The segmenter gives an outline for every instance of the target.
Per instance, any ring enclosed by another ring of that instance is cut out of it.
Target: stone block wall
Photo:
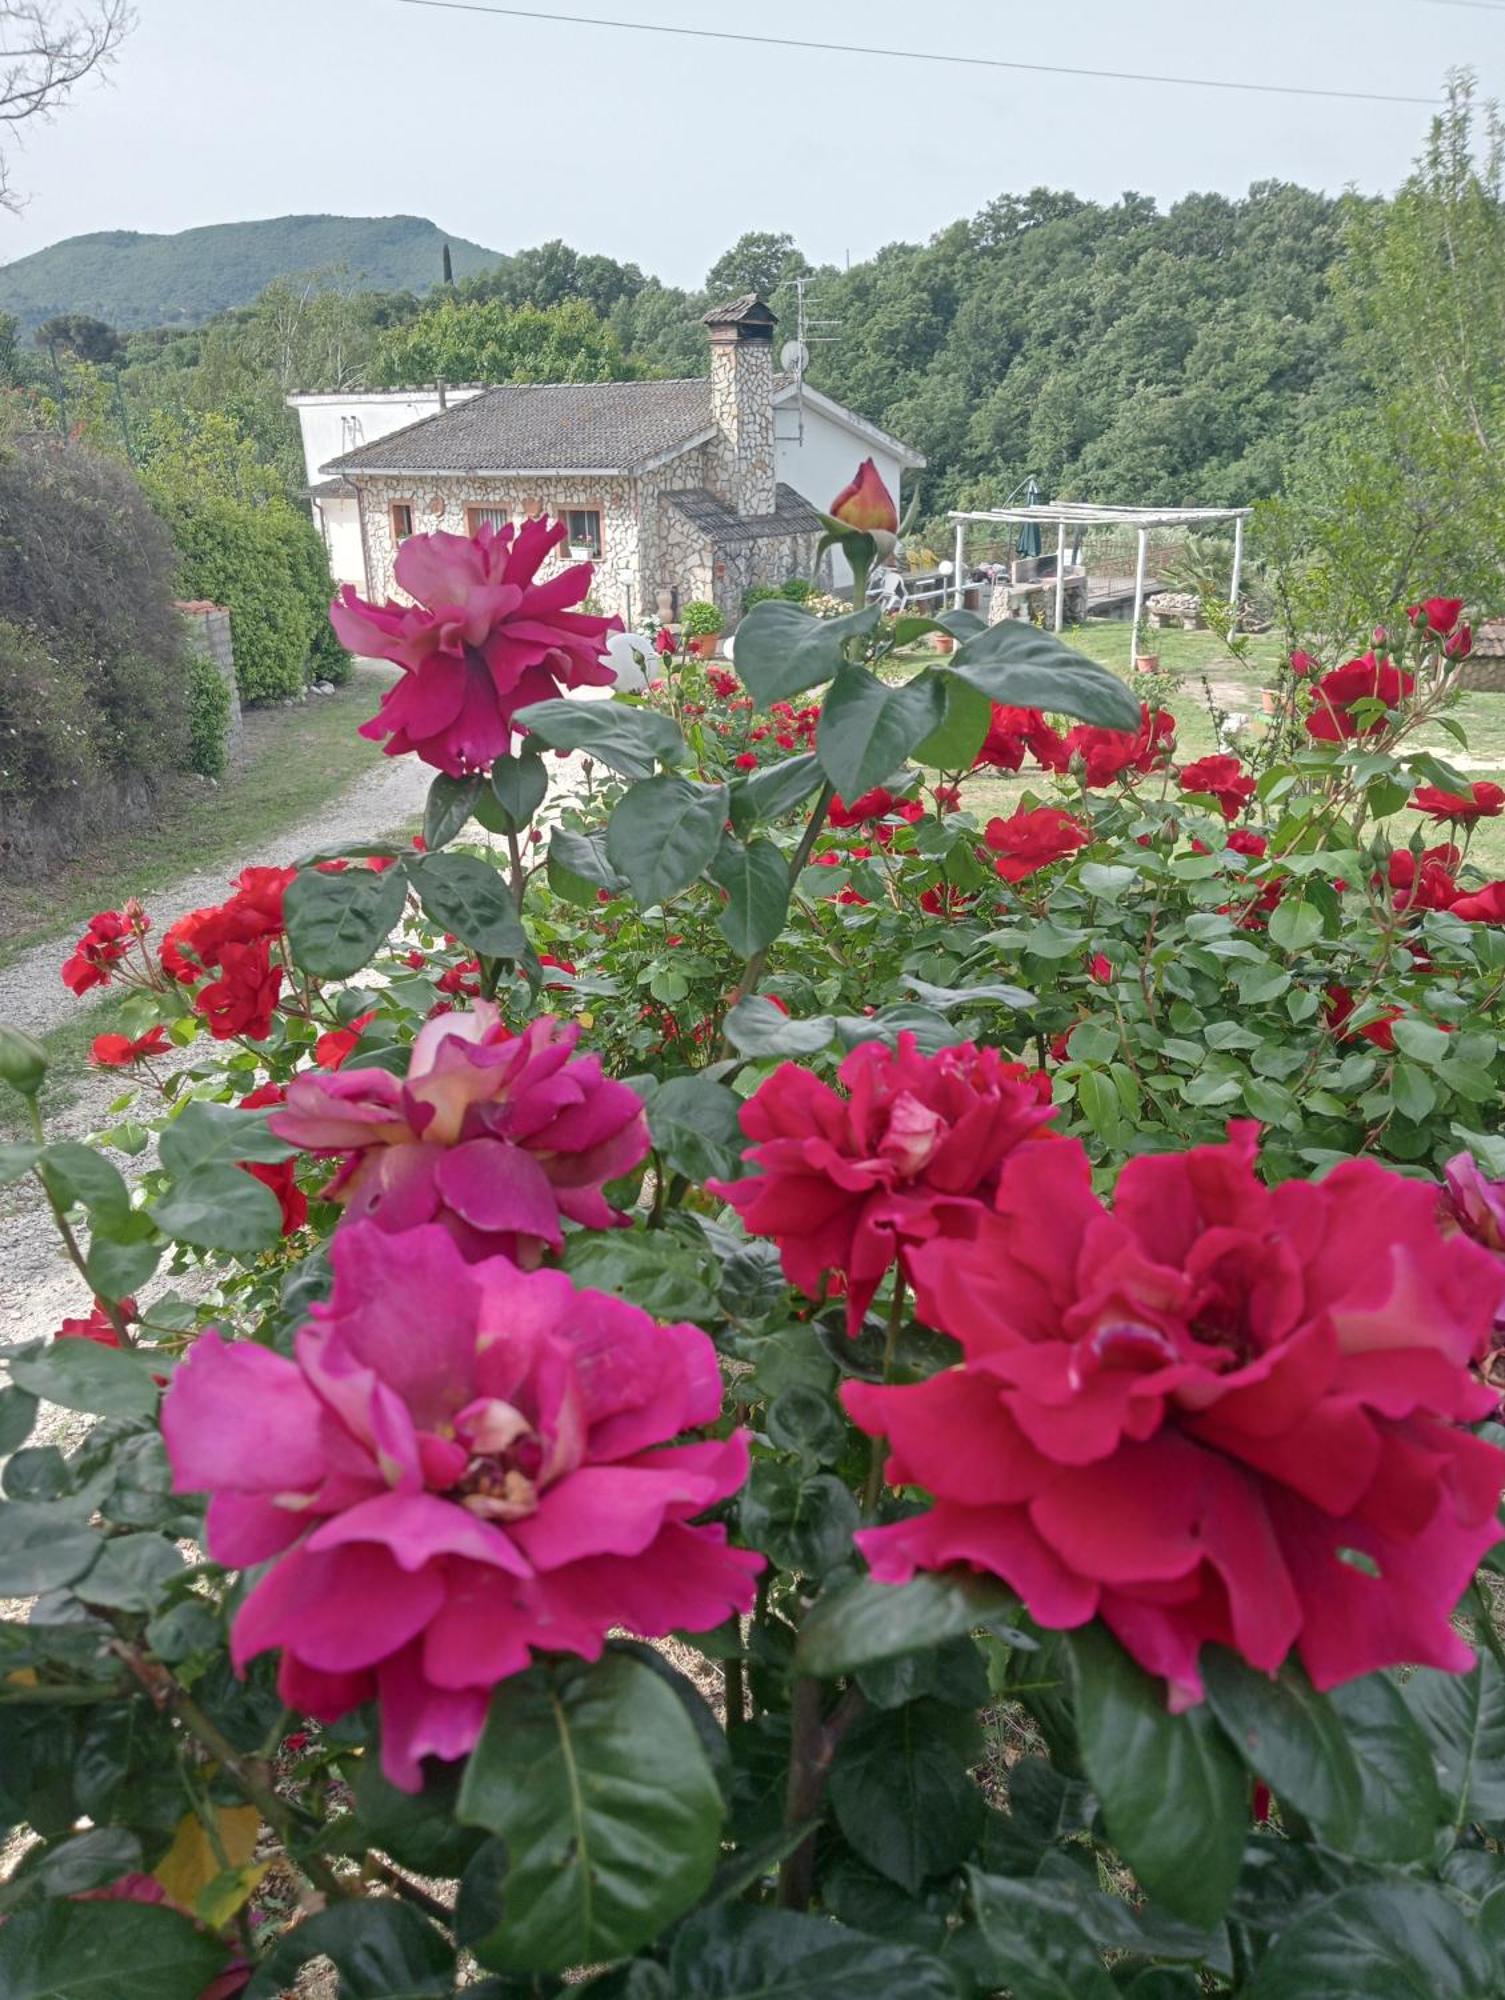
[[[716,435],[709,448],[711,458],[709,484],[714,494],[737,513],[751,517],[772,513],[776,503],[772,348],[769,340],[713,337],[711,353],[711,403]]]
[[[231,696],[227,740],[227,754],[233,760],[242,753],[244,731],[242,713],[235,672],[231,612],[207,600],[179,601],[175,606],[183,623],[189,645],[213,662]]]

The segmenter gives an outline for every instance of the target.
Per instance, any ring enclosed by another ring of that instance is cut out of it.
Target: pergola
[[[1138,532],[1130,667],[1138,654],[1144,603],[1149,535],[1156,528],[1184,527],[1233,521],[1234,547],[1229,603],[1236,614],[1239,598],[1243,562],[1245,523],[1254,511],[1249,508],[1175,508],[1147,509],[1068,502],[1044,502],[1029,506],[950,513],[955,527],[954,602],[962,605],[965,580],[965,534],[969,522],[1057,527],[1054,628],[1058,633],[1064,624],[1065,562],[1068,529],[1096,526],[1128,527]]]

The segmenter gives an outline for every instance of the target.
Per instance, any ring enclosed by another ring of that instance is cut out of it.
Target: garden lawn
[[[1178,760],[1185,763],[1213,752],[1216,746],[1209,699],[1225,714],[1246,714],[1255,732],[1261,727],[1261,688],[1272,683],[1282,658],[1282,645],[1273,633],[1248,637],[1242,659],[1234,658],[1218,634],[1174,629],[1147,635],[1146,643],[1158,654],[1163,672],[1177,676],[1182,685],[1165,700],[1177,720]],[[1428,748],[1472,777],[1505,783],[1505,694],[1464,693],[1450,713],[1469,738],[1466,753],[1435,724],[1409,748]],[[1052,784],[1047,773],[1026,771],[1016,776],[998,774],[969,780],[966,803],[979,820],[1012,813],[1029,790],[1049,798]],[[1104,622],[1069,628],[1061,637],[1075,650],[1127,678],[1129,635],[1126,624]],[[1468,861],[1492,879],[1505,876],[1505,820],[1481,821],[1468,848]],[[915,647],[895,656],[890,668],[901,679],[935,657],[926,647]],[[1405,838],[1397,831],[1408,822],[1425,826],[1429,842],[1444,842],[1448,834],[1404,810],[1386,823],[1392,839]]]
[[[152,891],[193,871],[225,863],[229,873],[257,859],[260,844],[278,830],[304,819],[382,763],[380,748],[356,734],[358,725],[374,712],[381,690],[393,676],[387,666],[361,661],[348,685],[293,708],[270,707],[246,712],[243,756],[220,785],[183,777],[164,788],[158,816],[150,825],[93,835],[64,866],[35,881],[0,879],[0,968],[35,944],[76,931],[89,915],[130,893],[148,900]]]

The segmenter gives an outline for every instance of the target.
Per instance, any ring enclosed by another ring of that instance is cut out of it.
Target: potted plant
[[[688,651],[697,658],[711,658],[717,650],[717,642],[725,622],[722,614],[715,605],[707,601],[697,600],[686,604],[681,619],[681,630]]]

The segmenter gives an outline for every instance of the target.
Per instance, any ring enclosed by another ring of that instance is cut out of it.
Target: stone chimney
[[[711,490],[732,510],[743,517],[771,515],[776,505],[772,338],[776,317],[768,306],[751,293],[703,315],[711,343],[711,405],[715,434],[708,448]]]

